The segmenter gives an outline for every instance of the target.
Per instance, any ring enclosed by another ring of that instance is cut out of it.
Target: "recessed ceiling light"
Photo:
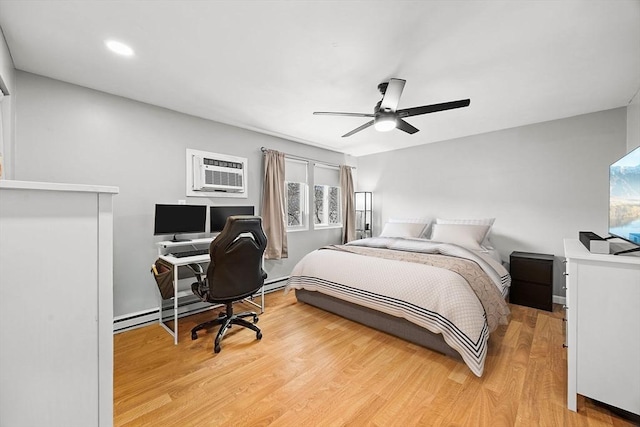
[[[134,52],[131,47],[123,43],[113,40],[108,40],[104,43],[110,50],[120,55],[127,56],[133,56]]]

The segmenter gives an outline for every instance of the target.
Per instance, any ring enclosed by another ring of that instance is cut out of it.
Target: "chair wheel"
[[[196,340],[198,337],[197,333],[196,332],[192,332],[191,334],[191,338],[192,340]]]
[[[255,323],[253,324],[258,323],[259,319],[257,316],[254,316],[253,319],[253,323]]]
[[[263,339],[262,338],[262,334],[261,332],[257,332],[256,334],[256,338],[259,340]]]
[[[222,350],[221,349],[220,345],[216,345],[214,348],[214,352],[217,353],[218,353]]]

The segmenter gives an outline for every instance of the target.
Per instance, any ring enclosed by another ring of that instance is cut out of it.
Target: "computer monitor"
[[[173,235],[173,241],[187,241],[190,239],[178,239],[175,235],[183,233],[201,233],[206,231],[206,205],[181,205],[155,204],[154,231],[154,235]]]
[[[222,231],[226,222],[227,217],[237,215],[254,215],[255,210],[253,206],[210,206],[210,231],[213,233]]]

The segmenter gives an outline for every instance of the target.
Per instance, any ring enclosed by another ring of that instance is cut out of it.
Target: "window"
[[[308,230],[308,203],[307,190],[308,186],[307,179],[307,170],[308,162],[291,159],[286,158],[285,161],[285,190],[287,226],[287,231],[304,230]]]
[[[339,169],[334,167],[317,164],[314,167],[314,192],[313,217],[315,228],[328,227],[338,227],[342,225],[341,216],[341,202],[339,182]]]

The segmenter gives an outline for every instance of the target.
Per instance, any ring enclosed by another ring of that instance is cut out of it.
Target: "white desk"
[[[180,242],[166,241],[158,242],[158,257],[175,266],[173,282],[174,288],[173,307],[173,314],[172,318],[174,327],[173,330],[165,323],[163,313],[163,301],[162,296],[159,296],[159,323],[168,333],[174,337],[174,344],[178,345],[178,328],[179,308],[178,301],[180,297],[193,296],[191,290],[179,292],[178,287],[178,283],[179,277],[178,273],[179,267],[183,267],[191,264],[208,264],[210,260],[209,254],[200,255],[188,257],[176,257],[169,254],[175,249],[180,249],[191,250],[194,246],[198,248],[205,248],[212,242],[213,238],[203,238]],[[260,305],[249,299],[244,300],[260,309],[260,314],[264,313],[264,285],[261,289],[261,301]],[[209,309],[221,306],[221,304],[216,305],[212,304]],[[206,275],[206,266],[203,267]]]

